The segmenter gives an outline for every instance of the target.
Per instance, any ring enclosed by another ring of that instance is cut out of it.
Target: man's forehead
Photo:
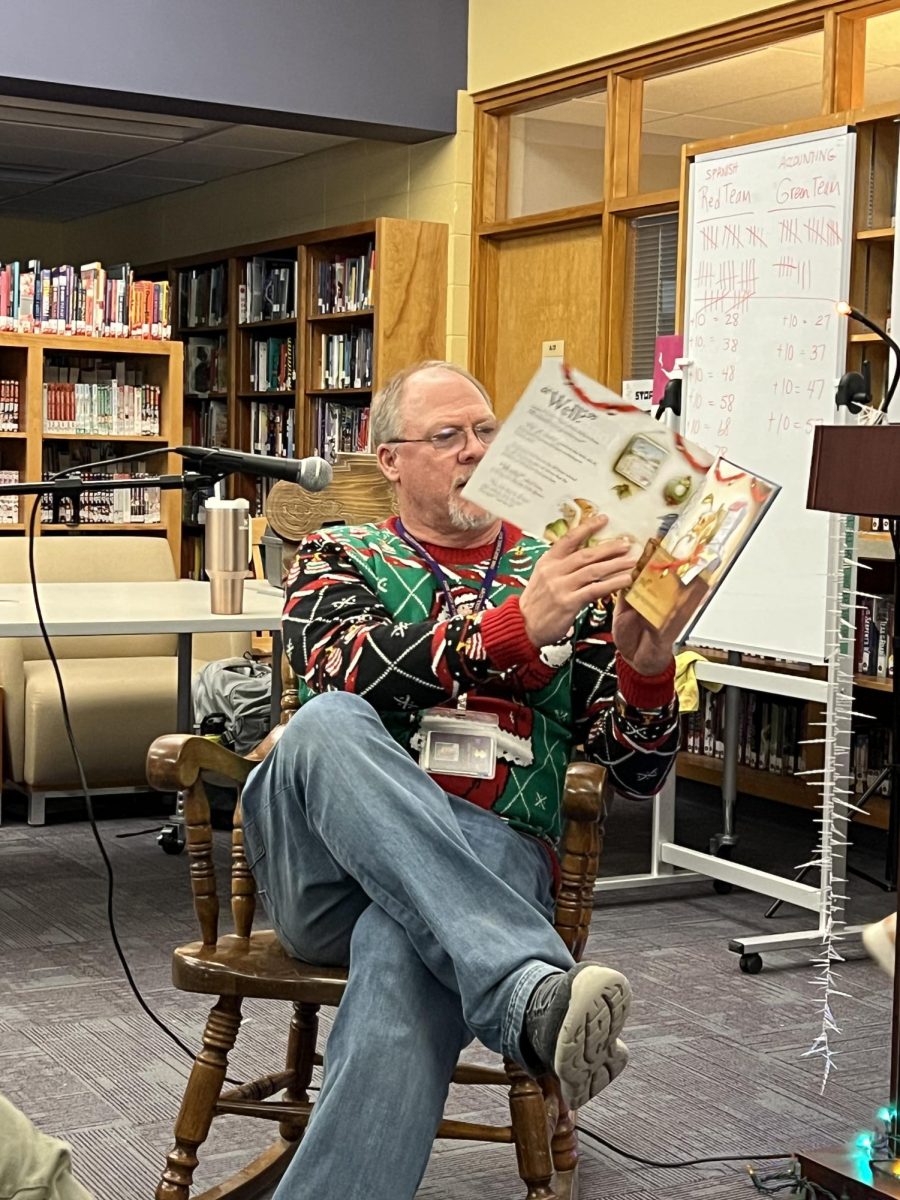
[[[463,376],[440,368],[436,368],[420,372],[407,381],[404,398],[404,415],[407,419],[418,420],[426,419],[439,414],[443,418],[450,416],[457,410],[463,415],[469,415],[472,410],[482,408],[487,412],[491,411],[487,401],[475,385]]]

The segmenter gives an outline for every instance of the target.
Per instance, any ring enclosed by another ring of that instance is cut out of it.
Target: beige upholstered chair
[[[73,724],[91,787],[119,791],[146,786],[145,766],[147,750],[154,738],[176,727],[177,637],[173,635],[54,637]],[[65,732],[56,680],[43,643],[40,638],[0,638],[0,685],[5,695],[5,720],[7,739],[6,780],[28,795],[28,821],[43,824],[46,798],[81,789]],[[162,537],[77,534],[72,536],[42,536],[34,542],[38,582],[170,581],[178,578],[168,542]],[[250,642],[247,634],[203,634],[193,637],[195,664],[244,652]],[[29,581],[27,538],[0,538],[0,578],[8,584]],[[115,727],[116,738],[107,736]]]

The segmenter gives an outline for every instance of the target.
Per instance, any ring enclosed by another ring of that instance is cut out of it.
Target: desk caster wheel
[[[763,963],[762,957],[757,953],[741,954],[739,966],[742,973],[753,975],[760,973],[762,969]]]
[[[178,855],[184,850],[185,842],[183,831],[180,827],[172,825],[165,825],[157,836],[157,843],[165,853],[171,855]]]
[[[726,881],[715,879],[713,882],[713,888],[716,894],[721,895],[729,895],[733,890],[733,885]],[[730,861],[732,857],[730,845],[724,844],[717,849],[716,856]]]

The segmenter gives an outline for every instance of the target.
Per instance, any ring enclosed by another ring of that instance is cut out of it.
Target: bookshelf
[[[17,430],[0,433],[0,472],[17,472],[20,480],[37,481],[45,471],[113,452],[124,454],[178,444],[182,425],[182,346],[178,342],[57,335],[23,334],[0,332],[0,380],[15,383],[18,395]],[[120,506],[132,499],[134,509],[125,515],[121,509],[114,520],[102,521],[103,488],[98,481],[93,504],[85,505],[80,525],[41,519],[35,524],[38,536],[133,533],[167,537],[176,564],[181,554],[181,495],[176,491],[160,492],[158,513],[150,509],[138,491],[118,493]],[[71,432],[75,419],[75,391],[68,382],[70,372],[89,378],[120,377],[128,389],[102,392],[108,404],[93,416],[89,392],[81,392],[78,420],[83,428],[95,420],[112,428],[111,395],[122,397],[114,419],[129,432]],[[15,520],[0,524],[0,537],[22,532],[26,527],[32,501],[26,498],[15,501]],[[50,387],[58,385],[64,363],[72,408],[64,408],[57,390],[54,408],[47,409]],[[182,460],[160,454],[146,466],[147,473],[180,472]],[[159,432],[141,433],[143,428],[158,428]],[[52,417],[59,428],[47,427]],[[123,464],[123,472],[134,468]]]
[[[896,114],[856,120],[857,145],[850,294],[850,303],[890,332],[898,146],[900,134]],[[855,724],[851,766],[858,795],[879,774],[883,757],[889,753],[886,737],[890,722],[891,678],[879,673],[863,673],[856,665],[854,707],[867,715]],[[857,583],[861,590],[881,595],[891,594],[893,553],[888,532],[879,531],[877,523],[868,518],[858,518],[856,556],[865,563]],[[737,791],[805,808],[814,807],[816,793],[801,778],[752,767],[741,761],[737,767]],[[885,396],[889,369],[887,348],[881,339],[851,319],[848,330],[847,370],[861,371],[868,362],[874,403],[881,405]],[[722,781],[723,760],[715,754],[691,752],[685,747],[678,757],[678,775],[718,786]],[[888,827],[889,797],[878,794],[869,800],[866,812],[855,815],[855,820],[884,829]],[[811,724],[821,718],[816,706],[807,702],[801,724],[801,736],[813,739],[821,734]],[[806,746],[806,768],[822,766],[821,746]],[[778,664],[765,662],[766,670],[777,669]],[[900,397],[894,397],[893,407],[900,405]],[[868,748],[863,754],[861,738]]]
[[[444,224],[378,217],[352,225],[307,232],[279,240],[220,249],[203,256],[141,268],[142,276],[168,275],[175,300],[174,337],[184,342],[185,379],[182,442],[193,444],[229,446],[244,451],[299,458],[316,452],[363,453],[367,450],[368,411],[374,391],[396,371],[413,362],[445,355],[448,230]],[[196,511],[183,513],[182,575],[196,575],[202,568],[202,531]],[[246,496],[255,512],[262,513],[267,490],[262,481],[236,475],[230,485],[235,495]]]

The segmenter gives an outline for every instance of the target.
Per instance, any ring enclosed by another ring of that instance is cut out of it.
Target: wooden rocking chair
[[[281,1177],[298,1143],[313,1108],[308,1092],[314,1067],[323,1063],[317,1048],[318,1008],[339,1005],[347,976],[345,970],[307,965],[287,955],[272,930],[254,931],[255,885],[244,856],[240,797],[236,805],[232,838],[231,898],[234,932],[219,934],[219,905],[213,861],[210,811],[201,776],[208,771],[243,785],[253,766],[271,749],[298,704],[296,681],[285,661],[283,668],[282,724],[250,756],[240,757],[204,738],[178,734],[157,739],[148,754],[148,779],[154,787],[183,794],[194,907],[202,939],[174,950],[172,974],[177,989],[216,996],[175,1124],[175,1137],[155,1200],[189,1200],[198,1152],[216,1116],[232,1114],[278,1121],[280,1138],[236,1175],[194,1200],[248,1200]],[[459,1063],[453,1082],[465,1084],[496,1084],[509,1089],[510,1124],[494,1125],[444,1119],[436,1136],[514,1144],[528,1200],[573,1200],[576,1191],[577,1137],[572,1115],[563,1109],[555,1077],[533,1080],[513,1061],[496,1067]],[[577,960],[587,940],[607,802],[606,777],[602,767],[576,762],[568,768],[562,802],[565,821],[561,850],[561,879],[554,925]],[[286,1066],[237,1087],[225,1088],[228,1055],[237,1040],[244,997],[284,1000],[292,1004]],[[276,532],[294,537],[323,523],[308,494],[289,484],[277,484],[266,513]],[[293,524],[285,488],[298,493]],[[354,504],[344,504],[346,518],[359,521]],[[323,494],[331,508],[334,485]],[[361,495],[356,482],[350,492],[355,499]],[[361,519],[387,515],[388,509]]]

